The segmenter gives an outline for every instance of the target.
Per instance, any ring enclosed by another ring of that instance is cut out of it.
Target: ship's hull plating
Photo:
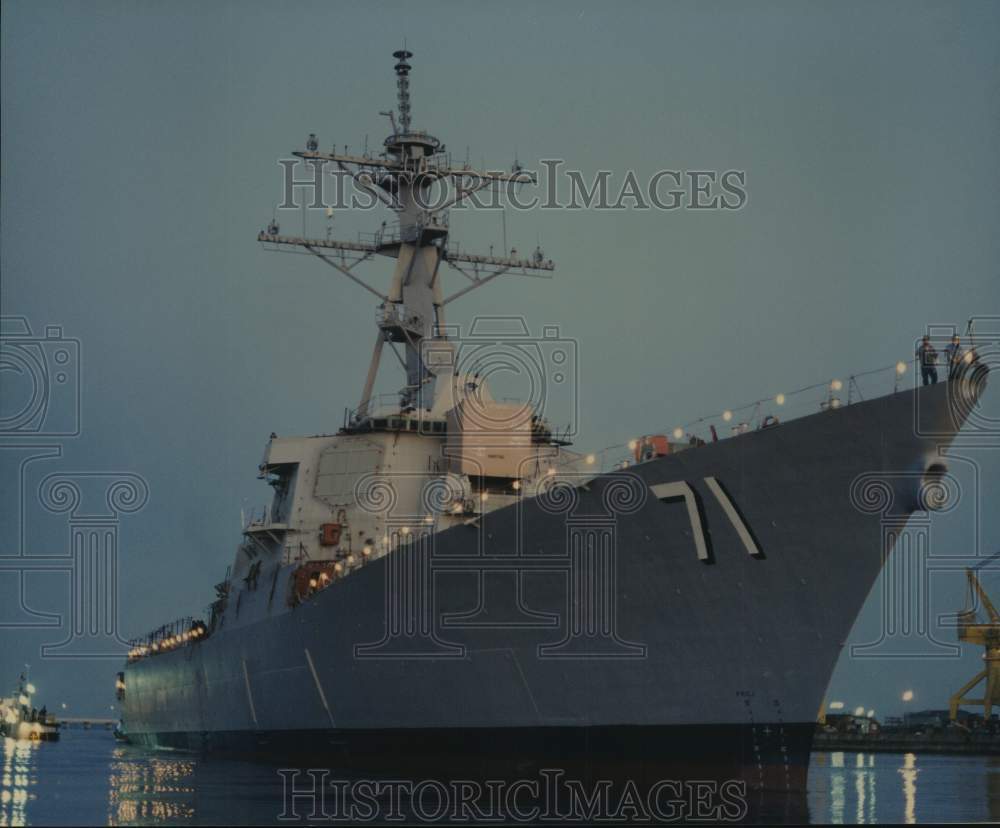
[[[421,774],[517,773],[552,766],[599,775],[614,768],[638,779],[744,778],[751,788],[797,790],[804,786],[813,725],[841,648],[881,568],[884,536],[891,542],[918,501],[921,476],[961,424],[946,383],[822,413],[645,463],[577,489],[575,504],[529,501],[435,536],[433,553],[417,547],[377,560],[292,610],[264,572],[255,591],[244,593],[239,616],[199,643],[129,664],[124,715],[131,740],[154,746],[325,758],[329,766],[395,771],[409,758]],[[682,498],[657,496],[652,486],[689,483],[705,530],[709,563],[698,558],[693,520]],[[868,478],[892,496],[884,509],[862,491]],[[729,512],[706,479],[716,480],[734,506]],[[763,555],[751,555],[740,522]]]

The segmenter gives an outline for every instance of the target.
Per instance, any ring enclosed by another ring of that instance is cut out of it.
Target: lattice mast
[[[515,162],[512,172],[492,172],[452,166],[444,144],[428,132],[411,128],[410,74],[412,53],[404,49],[394,52],[397,87],[398,122],[391,112],[380,113],[389,116],[393,131],[384,141],[384,150],[379,156],[321,153],[312,135],[308,149],[293,154],[313,164],[331,163],[397,214],[398,224],[355,242],[281,235],[275,223],[257,236],[259,241],[278,247],[292,246],[309,252],[380,298],[375,346],[360,401],[351,421],[362,422],[370,413],[372,394],[385,342],[402,346],[407,382],[401,394],[401,406],[431,407],[434,397],[434,373],[421,360],[423,340],[443,337],[445,305],[509,271],[545,276],[555,268],[538,247],[530,257],[520,259],[514,249],[500,256],[468,254],[449,244],[448,216],[450,208],[484,188],[537,183],[534,174],[521,170]],[[378,254],[397,259],[388,292],[381,292],[353,272],[356,266]],[[442,261],[461,274],[469,282],[446,297],[439,271]],[[431,202],[431,189],[442,183],[448,185],[447,197]]]

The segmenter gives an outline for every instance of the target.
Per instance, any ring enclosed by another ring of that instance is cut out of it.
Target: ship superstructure
[[[344,426],[336,436],[271,438],[259,471],[276,490],[272,506],[246,526],[246,541],[233,567],[234,577],[244,577],[248,568],[275,555],[314,561],[333,557],[336,577],[397,547],[402,533],[427,534],[459,525],[536,492],[539,481],[549,477],[559,451],[570,443],[555,433],[534,402],[494,401],[481,360],[460,357],[449,337],[444,314],[447,305],[509,272],[549,275],[556,266],[538,247],[525,259],[513,249],[500,256],[465,253],[449,241],[449,209],[483,189],[536,183],[535,175],[516,168],[510,172],[475,170],[467,165],[455,166],[440,139],[412,127],[409,82],[411,51],[395,51],[399,118],[388,112],[394,128],[379,156],[321,153],[314,135],[297,155],[308,164],[331,164],[397,214],[397,222],[355,242],[281,235],[275,222],[257,237],[267,247],[303,249],[377,296],[375,344],[357,409],[346,412]],[[357,503],[365,477],[392,470],[396,512],[413,516],[413,526],[397,526],[393,537],[382,512]],[[405,384],[388,404],[379,405],[373,390],[388,345],[405,369]],[[396,259],[390,285],[384,293],[358,277],[355,268],[377,255]],[[443,269],[461,274],[463,286],[448,295],[444,290]],[[440,482],[433,503],[421,502],[421,494],[432,479]],[[429,192],[442,182],[450,182],[449,198],[435,201]],[[558,462],[564,466],[575,457],[563,450]]]

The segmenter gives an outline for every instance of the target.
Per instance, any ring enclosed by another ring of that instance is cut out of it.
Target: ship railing
[[[186,616],[163,625],[144,636],[131,639],[127,642],[129,648],[128,659],[133,660],[147,656],[165,652],[201,639],[207,636],[209,630],[202,619],[196,619],[192,616]]]
[[[243,512],[243,530],[271,525],[271,514],[269,504],[259,508],[253,508],[248,512]]]
[[[915,387],[921,383],[921,372],[917,357],[897,361],[892,365],[826,380],[788,391],[778,391],[765,397],[686,422],[681,421],[648,430],[623,442],[608,446],[584,455],[568,452],[551,464],[557,472],[578,472],[582,466],[595,474],[625,468],[635,463],[635,448],[644,436],[661,435],[667,438],[675,450],[695,447],[749,432],[778,426],[782,423],[819,412],[836,409]],[[948,368],[939,356],[938,371],[939,382],[948,380]]]
[[[386,225],[374,232],[363,231],[358,233],[358,240],[363,243],[381,247],[386,245],[397,244],[405,240],[401,231],[401,226],[397,223],[390,225]]]
[[[365,406],[345,410],[345,426],[359,423],[369,418],[382,408],[399,409],[400,401],[398,393],[383,393],[371,397]]]
[[[254,529],[266,529],[273,526],[280,527],[285,525],[285,520],[280,514],[276,516],[272,511],[269,503],[268,505],[242,512],[243,532],[245,533]]]
[[[424,318],[416,313],[404,317],[399,311],[399,305],[392,303],[383,303],[376,307],[375,314],[376,322],[379,327],[390,327],[397,326],[406,328],[419,334],[423,334],[424,326]]]

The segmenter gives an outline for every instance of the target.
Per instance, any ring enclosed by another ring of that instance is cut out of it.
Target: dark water
[[[207,760],[181,754],[151,752],[116,743],[105,730],[67,730],[59,743],[35,744],[5,740],[0,785],[0,825],[243,824],[279,824],[284,802],[282,782],[275,770],[260,764],[222,760]],[[1000,759],[989,757],[842,753],[814,753],[806,801],[811,821],[818,823],[870,823],[977,822],[1000,820]]]

